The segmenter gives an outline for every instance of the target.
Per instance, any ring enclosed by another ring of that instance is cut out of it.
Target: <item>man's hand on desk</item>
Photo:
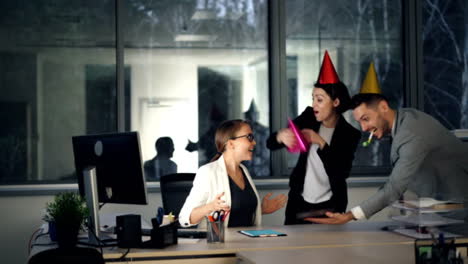
[[[326,216],[329,218],[304,218],[304,220],[316,223],[325,224],[344,224],[354,219],[354,217],[352,213],[351,212],[341,213],[326,212]]]

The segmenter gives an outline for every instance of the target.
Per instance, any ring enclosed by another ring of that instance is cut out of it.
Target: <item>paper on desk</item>
[[[43,223],[40,228],[41,229],[41,233],[48,233],[49,231],[49,226],[48,222],[44,223]]]
[[[442,201],[427,197],[423,197],[415,200],[406,200],[398,201],[394,202],[392,206],[398,208],[402,209],[407,210],[417,211],[421,213],[441,212],[445,212],[464,209],[464,204],[460,202],[450,200]]]
[[[468,138],[468,129],[454,129],[456,130],[452,130],[452,131],[455,135],[456,136],[459,138]]]
[[[458,220],[445,217],[441,216],[437,214],[413,214],[408,216],[404,215],[399,215],[390,217],[394,220],[414,225],[420,226],[424,226],[428,227],[433,226],[437,226],[455,224],[463,223],[463,220]]]
[[[397,229],[393,230],[393,232],[410,237],[420,239],[430,239],[434,236],[438,237],[439,232],[425,233],[418,232],[416,229],[406,228],[399,228],[401,229]],[[445,238],[453,238],[460,237],[460,235],[455,234],[447,232],[443,232]]]
[[[422,197],[416,200],[407,200],[403,201],[405,205],[411,206],[417,208],[426,208],[431,207],[435,205],[452,203],[454,202],[450,201],[446,201],[438,200],[428,197]]]
[[[201,239],[193,238],[183,238],[179,237],[178,240],[178,244],[195,244],[199,242],[200,240]]]

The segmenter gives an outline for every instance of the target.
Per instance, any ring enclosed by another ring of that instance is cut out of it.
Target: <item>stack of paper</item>
[[[413,215],[405,216],[407,215],[402,215],[392,216],[392,219],[398,221],[410,224],[412,225],[429,227],[434,226],[439,226],[446,225],[463,223],[463,220],[458,220],[445,217],[441,216],[437,214],[411,214]]]
[[[459,202],[451,201],[444,201],[436,200],[432,198],[426,198],[421,198],[417,200],[411,200],[397,201],[391,206],[401,209],[411,211],[417,211],[420,213],[428,213],[447,212],[456,210],[460,210],[464,209],[464,204]]]
[[[404,204],[409,207],[416,208],[437,209],[458,209],[463,208],[463,204],[452,201],[444,201],[438,200],[428,197],[423,197],[416,200],[407,200],[403,201]]]
[[[468,129],[455,129],[457,130],[452,130],[452,131],[455,135],[456,136],[459,138],[466,139],[468,139]]]
[[[430,239],[434,237],[438,237],[440,231],[434,231],[426,233],[422,233],[417,231],[419,230],[412,228],[414,229],[407,229],[401,228],[403,229],[397,229],[393,230],[394,232],[410,237],[420,239]],[[459,235],[447,232],[443,232],[445,238],[451,238],[462,237]]]

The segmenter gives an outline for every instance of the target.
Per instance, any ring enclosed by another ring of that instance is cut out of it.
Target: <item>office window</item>
[[[32,182],[75,182],[71,136],[82,134],[115,131],[117,128],[115,78],[115,64],[114,3],[110,1],[94,1],[90,0],[74,1],[26,1],[6,0],[0,2],[0,177],[0,184],[6,184]]]
[[[400,107],[403,103],[402,48],[401,31],[401,3],[397,1],[358,1],[336,0],[323,1],[317,0],[287,0],[286,5],[286,31],[287,77],[289,102],[288,115],[293,118],[300,114],[306,107],[312,105],[312,90],[317,79],[325,50],[328,50],[340,78],[348,87],[351,96],[358,93],[370,63],[374,62],[383,92],[391,100],[392,104]],[[385,168],[390,166],[389,155],[390,140],[387,138],[380,141],[376,141],[368,148],[359,147],[356,153],[353,170],[358,173],[385,171]],[[298,156],[288,155],[288,167],[294,167]],[[358,127],[358,123],[353,120],[350,110],[343,115],[349,122]]]
[[[468,57],[467,50],[468,36],[467,32],[468,26],[466,19],[468,12],[468,7],[466,1],[445,1],[423,0],[422,7],[423,33],[422,31],[423,45],[424,77],[424,111],[430,114],[437,119],[448,129],[464,129],[468,128]]]
[[[196,172],[199,166],[207,164],[216,153],[214,141],[215,128],[225,119],[248,119],[252,122],[257,145],[253,161],[247,164],[252,175],[258,177],[270,176],[270,154],[265,145],[266,138],[269,134],[269,98],[267,32],[267,1],[240,0],[236,1],[164,1],[137,0],[125,2],[123,27],[125,48],[125,63],[131,70],[131,130],[140,131],[142,155],[148,166],[167,166],[159,169],[156,174],[147,175],[149,180],[158,180],[164,174],[176,172]],[[159,162],[152,160],[157,153]],[[155,149],[159,138],[159,152]]]
[[[280,160],[282,171],[271,171],[271,154],[264,144],[273,123],[278,124],[281,117],[272,115],[271,110],[282,109],[287,105],[288,116],[293,118],[311,104],[311,95],[324,51],[328,50],[341,78],[353,94],[358,91],[370,62],[374,61],[384,92],[395,106],[403,105],[401,13],[401,1],[291,0],[272,1],[264,0],[136,0],[24,1],[0,0],[0,171],[0,184],[75,182],[71,136],[121,131],[140,131],[142,156],[144,161],[154,159],[157,144],[171,161],[166,172],[173,172],[176,164],[178,172],[194,172],[214,156],[214,130],[222,120],[242,118],[252,122],[257,144],[254,160],[248,164],[251,174],[257,178],[289,175],[287,168],[295,165],[295,157],[288,154],[288,160]],[[375,172],[388,166],[387,139],[367,149],[359,149],[355,161],[356,172]],[[280,31],[272,21],[284,21],[286,31],[286,64],[277,68],[286,73],[288,87],[280,87],[272,76],[280,76],[281,72],[271,72],[269,63],[284,55],[283,51],[276,51],[281,39],[269,39],[269,32]],[[269,5],[285,6],[285,17],[276,17]],[[278,102],[279,89],[287,89],[288,99]],[[346,118],[355,125],[350,113],[345,113]],[[275,30],[269,31],[269,26],[275,26]],[[149,180],[158,180],[159,175]]]

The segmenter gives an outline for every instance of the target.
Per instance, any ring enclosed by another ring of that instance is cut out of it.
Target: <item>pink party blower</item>
[[[292,153],[305,152],[309,151],[308,150],[309,145],[305,139],[303,135],[298,129],[291,119],[288,118],[289,128],[291,129],[295,136],[297,141],[296,145],[290,148],[288,148],[288,151]]]

